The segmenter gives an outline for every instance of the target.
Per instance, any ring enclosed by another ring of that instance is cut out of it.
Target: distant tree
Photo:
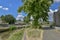
[[[5,23],[5,16],[3,14],[1,17],[2,23]]]
[[[16,21],[16,19],[11,15],[6,15],[5,17],[5,21],[10,24],[14,24]]]
[[[16,19],[11,15],[7,15],[3,16],[3,14],[1,17],[2,21],[3,21],[10,24],[14,24],[16,21]]]
[[[38,28],[39,24],[38,20],[41,18],[44,20],[42,21],[47,21],[48,17],[48,13],[50,5],[53,3],[53,0],[22,0],[24,4],[22,5],[24,6],[19,7],[18,12],[24,11],[25,12],[29,15],[27,15],[28,20],[29,20],[31,16],[32,16],[34,20],[33,19],[32,23],[34,26],[34,27]]]

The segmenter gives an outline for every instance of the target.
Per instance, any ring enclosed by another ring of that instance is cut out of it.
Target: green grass
[[[12,34],[7,40],[22,40],[23,35],[24,31],[25,30],[19,30],[19,31]]]
[[[12,32],[8,32],[10,31],[6,32],[0,33],[0,36],[2,40],[6,40],[10,35]]]
[[[14,30],[15,28],[16,30],[16,26],[15,25],[11,25],[9,28],[10,31]]]

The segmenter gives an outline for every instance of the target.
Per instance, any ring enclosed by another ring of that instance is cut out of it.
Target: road
[[[60,40],[60,33],[59,33],[54,30],[44,30],[43,36],[43,40]]]

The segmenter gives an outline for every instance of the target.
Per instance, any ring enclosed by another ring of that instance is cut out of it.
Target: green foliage
[[[5,16],[3,15],[2,14],[1,19],[3,23],[5,22],[4,18],[5,20]]]
[[[17,28],[15,27],[17,26],[12,25],[9,27],[10,32],[11,31]]]
[[[5,17],[5,21],[9,23],[10,24],[14,24],[16,20],[12,15],[6,15]],[[8,20],[7,21],[7,19],[8,19]]]
[[[13,24],[17,21],[16,20],[12,15],[4,15],[6,16],[1,16],[2,21],[5,21],[6,23]]]
[[[31,16],[32,16],[34,20],[33,20],[32,24],[35,26],[38,26],[39,24],[38,20],[41,18],[44,20],[42,21],[47,21],[48,17],[48,13],[50,5],[53,3],[53,0],[22,0],[24,3],[24,5],[20,7],[19,6],[18,12],[24,11],[25,12],[28,14],[27,17],[29,21]]]
[[[25,23],[28,23],[30,21],[28,17],[25,17],[24,20]]]

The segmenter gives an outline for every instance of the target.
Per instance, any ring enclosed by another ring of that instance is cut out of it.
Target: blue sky
[[[22,6],[23,2],[22,4],[21,0],[0,0],[0,16],[3,15],[12,14],[15,18],[18,14],[18,12],[17,11],[19,6]],[[60,4],[59,0],[55,0],[53,4],[51,5],[50,9],[54,10],[57,9]],[[23,11],[23,15],[26,15],[24,13]]]
[[[57,2],[53,3],[50,7],[50,9],[54,10],[59,8],[60,4],[60,2]]]
[[[15,18],[18,14],[17,10],[19,6],[22,6],[23,2],[22,4],[21,0],[0,0],[0,17],[1,15],[12,14]]]

